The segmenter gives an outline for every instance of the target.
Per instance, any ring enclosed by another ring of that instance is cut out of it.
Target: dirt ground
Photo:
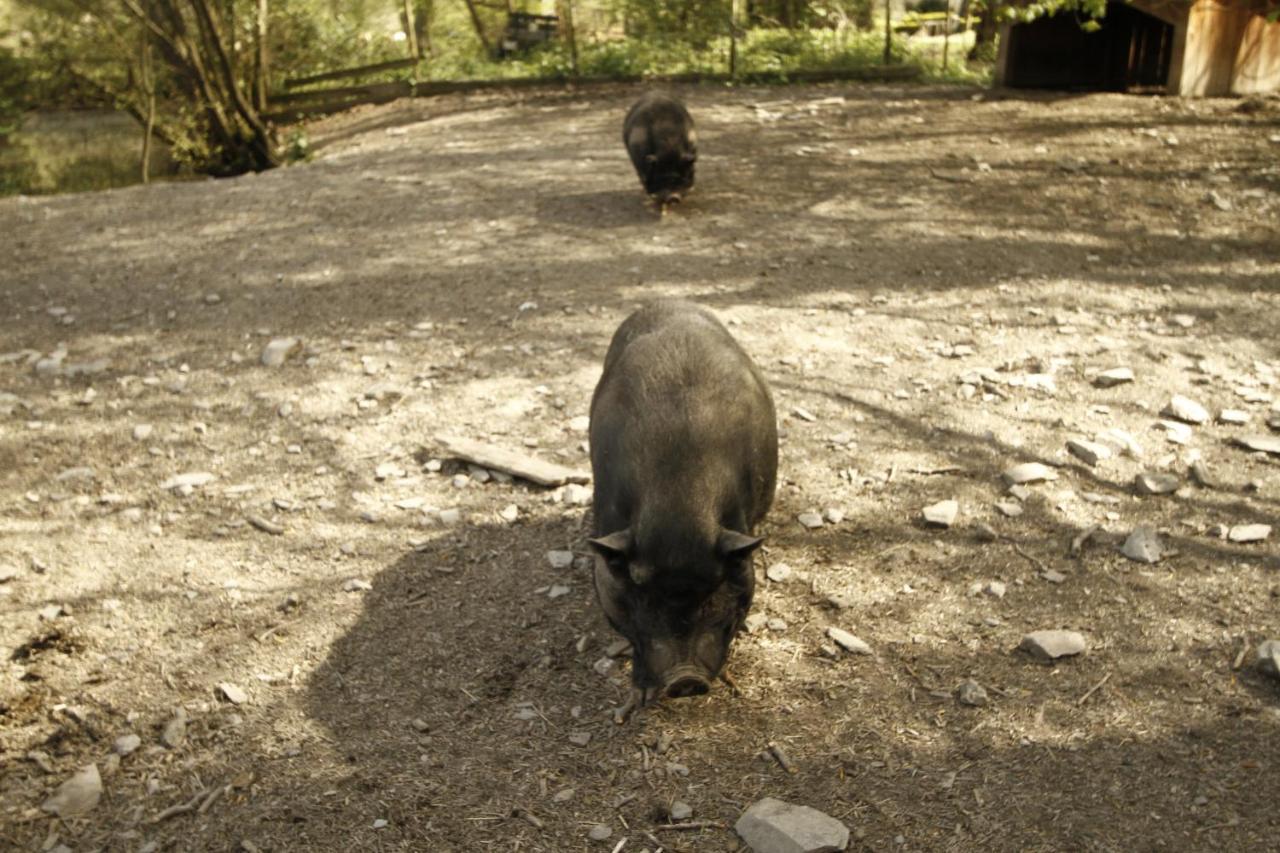
[[[251,177],[0,203],[0,577],[0,828],[0,847],[18,850],[365,850],[734,851],[736,817],[762,795],[810,805],[846,823],[854,850],[1275,850],[1280,832],[1280,682],[1253,667],[1253,648],[1280,633],[1280,541],[1232,542],[1219,526],[1280,523],[1277,459],[1236,446],[1240,435],[1266,435],[1280,385],[1280,102],[1001,94],[954,88],[843,86],[685,90],[702,138],[698,185],[686,204],[661,221],[646,207],[618,137],[634,88],[402,102],[314,125],[315,162]],[[678,294],[712,307],[760,364],[774,387],[783,434],[780,479],[754,611],[776,620],[739,639],[730,665],[739,689],[659,706],[623,727],[609,720],[628,683],[582,566],[552,568],[548,550],[585,552],[586,509],[561,491],[483,478],[440,452],[435,436],[451,433],[586,467],[584,416],[611,331],[643,299]],[[90,762],[104,778],[102,800],[82,818],[52,819],[38,808],[62,782]],[[1088,651],[1047,666],[1016,649],[1024,633],[1042,628],[1080,631]],[[1067,454],[1064,442],[1117,427],[1131,434],[1143,456],[1118,454],[1092,468]],[[1212,418],[1181,437],[1155,425],[1172,394],[1199,401]],[[1143,522],[1159,528],[1164,558],[1142,565],[1118,553],[1125,536]],[[1027,460],[1051,465],[1058,477],[1010,497],[1001,472]],[[866,640],[871,656],[831,654],[825,631],[834,625]],[[1176,475],[1175,493],[1139,497],[1132,481],[1146,469]],[[258,356],[277,335],[304,342],[281,368],[263,367]],[[951,529],[925,527],[922,508],[948,498],[960,504]],[[663,829],[674,801],[690,805],[699,829]],[[986,706],[959,704],[955,689],[968,678],[986,687]],[[161,483],[193,471],[217,476],[186,495]],[[1135,382],[1098,388],[1097,371],[1129,366]],[[808,530],[796,516],[832,508],[844,519]],[[1187,471],[1198,458],[1217,482],[1203,487]],[[112,758],[116,738],[133,733],[141,746]],[[1247,425],[1217,421],[1220,409],[1243,409]],[[762,577],[780,562],[794,570],[783,584]],[[795,773],[761,752],[773,741]]]

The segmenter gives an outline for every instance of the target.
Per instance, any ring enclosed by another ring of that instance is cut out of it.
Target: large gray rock
[[[1280,455],[1280,436],[1262,435],[1252,435],[1239,438],[1235,440],[1240,446],[1252,451]]]
[[[1268,538],[1271,532],[1271,526],[1264,524],[1236,525],[1229,530],[1228,535],[1229,540],[1236,543],[1248,543],[1264,541]]]
[[[1041,463],[1035,462],[1029,462],[1011,467],[1003,472],[1004,479],[1011,485],[1031,483],[1057,479],[1057,473],[1051,468]]]
[[[944,500],[928,506],[923,509],[923,520],[928,524],[945,528],[953,525],[958,515],[960,505],[954,500]]]
[[[1208,411],[1200,404],[1186,397],[1179,395],[1174,395],[1161,413],[1167,417],[1171,417],[1190,424],[1205,424],[1210,418]]]
[[[99,802],[103,789],[101,777],[96,764],[90,764],[82,768],[61,784],[54,794],[41,805],[41,809],[64,819],[83,815],[94,809]]]
[[[736,833],[757,853],[834,853],[845,850],[849,837],[849,829],[835,818],[810,807],[793,805],[767,796],[750,806],[735,824]]]
[[[301,349],[301,343],[296,337],[274,338],[265,346],[261,356],[261,361],[264,366],[273,367],[281,367],[289,356]]]
[[[1138,562],[1153,564],[1159,561],[1162,555],[1162,549],[1156,529],[1150,525],[1143,524],[1136,526],[1122,546],[1121,553],[1129,559]]]
[[[1180,482],[1178,476],[1167,472],[1154,471],[1144,471],[1135,477],[1135,490],[1142,495],[1162,495],[1169,494],[1177,490]]]
[[[1086,643],[1083,636],[1078,632],[1062,630],[1045,630],[1029,633],[1022,638],[1019,647],[1040,661],[1049,662],[1064,657],[1077,655],[1086,651]]]

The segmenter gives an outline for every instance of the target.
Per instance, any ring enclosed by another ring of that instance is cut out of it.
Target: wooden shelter
[[[1116,91],[1145,90],[1192,96],[1246,95],[1280,91],[1280,21],[1267,20],[1280,6],[1275,0],[1132,0],[1109,3],[1099,28],[1088,32],[1080,26],[1084,21],[1071,12],[1002,27],[995,79],[997,86]]]

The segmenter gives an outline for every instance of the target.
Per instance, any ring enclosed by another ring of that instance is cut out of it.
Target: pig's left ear
[[[629,529],[623,529],[599,538],[588,539],[588,544],[601,556],[607,560],[618,560],[626,557],[631,548],[631,534]]]
[[[726,529],[721,532],[717,542],[717,553],[724,558],[741,560],[753,553],[763,542],[763,538],[752,536]]]

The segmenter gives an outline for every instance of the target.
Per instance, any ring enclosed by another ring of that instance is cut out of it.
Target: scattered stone
[[[1086,643],[1083,636],[1078,632],[1062,630],[1044,630],[1030,633],[1024,636],[1018,647],[1042,662],[1048,662],[1064,657],[1077,655],[1086,651]]]
[[[41,805],[41,809],[64,819],[85,815],[98,805],[103,791],[102,780],[96,764],[90,764],[82,768],[61,784],[52,796]]]
[[[568,788],[558,791],[552,798],[553,803],[562,803],[567,802],[575,796],[576,792],[574,788]]]
[[[357,578],[351,578],[344,582],[342,586],[343,591],[348,592],[359,592],[372,590],[372,584],[365,580]]]
[[[848,652],[861,655],[872,655],[872,649],[864,641],[852,634],[837,627],[829,627],[826,632],[827,636],[839,646]]]
[[[1271,639],[1260,644],[1256,652],[1256,665],[1259,670],[1270,675],[1280,677],[1280,640]]]
[[[1231,527],[1228,533],[1228,538],[1231,542],[1240,543],[1250,543],[1264,541],[1270,536],[1271,526],[1264,524],[1246,524]]]
[[[452,526],[460,522],[462,517],[459,509],[446,509],[439,512],[438,517],[443,524]]]
[[[593,490],[589,487],[584,485],[571,483],[565,486],[562,495],[563,502],[573,506],[588,506],[592,503]]]
[[[597,824],[590,829],[588,833],[588,838],[593,841],[600,842],[607,841],[612,834],[612,830],[610,826],[603,824]]]
[[[632,649],[630,641],[624,638],[618,638],[605,647],[605,654],[611,658],[616,658],[630,653]]]
[[[775,563],[767,568],[766,575],[769,580],[778,583],[785,583],[792,575],[793,570],[788,564],[782,563]]]
[[[1046,569],[1040,576],[1049,583],[1058,584],[1065,582],[1067,576],[1062,573],[1052,569]]]
[[[825,600],[828,605],[837,610],[846,610],[853,606],[854,602],[850,597],[839,593],[835,593],[827,596]]]
[[[1190,466],[1191,477],[1200,487],[1208,489],[1216,489],[1221,486],[1207,465],[1203,460],[1198,460]]]
[[[1181,445],[1187,445],[1191,443],[1193,436],[1193,432],[1190,427],[1177,421],[1163,420],[1159,420],[1156,425],[1166,431],[1166,437],[1169,442]]]
[[[1093,384],[1098,387],[1107,388],[1134,381],[1134,374],[1131,368],[1125,367],[1116,367],[1100,372],[1094,377]]]
[[[1198,403],[1181,395],[1174,395],[1162,410],[1161,414],[1189,424],[1197,425],[1207,423],[1210,418],[1208,411]]]
[[[17,569],[11,566],[5,565],[0,565],[0,583],[6,583],[13,580],[18,577],[19,573]]]
[[[508,523],[513,523],[519,518],[519,507],[515,504],[509,504],[501,509],[498,513],[500,519]]]
[[[1069,452],[1076,457],[1090,466],[1096,466],[1098,462],[1112,457],[1112,450],[1104,444],[1075,439],[1067,441],[1066,445]]]
[[[817,417],[807,410],[798,406],[793,408],[792,413],[793,415],[801,420],[808,422],[817,422]]]
[[[829,507],[824,512],[825,521],[832,524],[839,524],[845,519],[845,513],[841,510],[839,508]]]
[[[1120,452],[1133,458],[1141,458],[1143,454],[1143,448],[1131,434],[1124,430],[1112,427],[1098,433],[1096,437],[1099,442],[1114,447]]]
[[[995,506],[997,510],[1007,517],[1013,518],[1021,516],[1024,511],[1023,505],[1016,501],[1006,500],[996,502]]]
[[[790,804],[767,796],[751,805],[735,823],[735,831],[755,853],[835,853],[846,849],[850,833],[846,826],[831,816],[810,807]]]
[[[977,681],[970,679],[961,683],[957,689],[957,699],[961,704],[976,707],[986,706],[989,700],[987,692]]]
[[[554,569],[564,569],[568,568],[573,564],[574,556],[573,551],[563,550],[553,550],[547,552],[546,556],[550,565]]]
[[[577,731],[569,734],[568,737],[569,742],[580,747],[584,747],[588,745],[592,738],[592,733],[584,731]]]
[[[190,472],[173,476],[160,484],[160,490],[184,489],[189,490],[206,485],[217,479],[215,474],[208,472]]]
[[[768,618],[764,613],[753,613],[748,615],[744,621],[744,626],[748,634],[756,634],[763,628],[767,626]]]
[[[272,535],[282,535],[285,531],[284,527],[261,516],[254,514],[246,515],[246,521],[252,526],[257,529]]]
[[[982,590],[985,594],[998,599],[1002,599],[1005,595],[1007,590],[1006,584],[997,580],[992,580],[985,585]]]
[[[824,526],[822,515],[817,512],[812,511],[808,511],[799,514],[796,519],[801,525],[809,529],[817,529]]]
[[[1176,475],[1167,472],[1145,471],[1136,476],[1134,483],[1136,491],[1142,495],[1162,495],[1169,494],[1177,490],[1180,480]]]
[[[1175,325],[1181,328],[1190,328],[1195,324],[1196,319],[1193,315],[1185,314],[1174,314],[1169,319],[1170,325]],[[1231,209],[1228,206],[1227,210]]]
[[[261,355],[261,361],[264,366],[271,367],[280,367],[292,355],[301,349],[301,340],[291,337],[273,339],[266,345]]]
[[[927,524],[949,528],[954,524],[958,516],[959,506],[957,501],[948,499],[923,508],[923,518]]]
[[[571,587],[561,584],[554,584],[548,589],[547,596],[553,600],[567,595],[571,593]]]
[[[144,423],[135,425],[132,430],[132,438],[136,441],[144,441],[152,435],[154,429],[153,425]]]
[[[992,527],[985,523],[978,523],[974,529],[976,539],[981,542],[995,542],[999,537],[997,531]]]
[[[1127,558],[1134,561],[1151,564],[1157,563],[1161,559],[1162,549],[1156,530],[1153,526],[1143,524],[1134,528],[1122,546],[1121,553]]]
[[[682,801],[677,800],[670,806],[669,814],[672,821],[680,821],[687,820],[693,816],[693,808],[688,804]]]
[[[170,749],[176,749],[181,747],[185,741],[187,722],[187,717],[185,709],[179,707],[175,712],[173,717],[166,723],[161,733],[161,742]]]
[[[1008,484],[1019,485],[1057,479],[1057,473],[1051,468],[1041,463],[1035,462],[1027,462],[1007,469],[1002,475]]]
[[[225,699],[233,705],[242,705],[248,701],[248,695],[243,689],[231,683],[224,682],[217,685],[217,692]]]
[[[1218,416],[1218,421],[1225,424],[1240,425],[1248,424],[1250,418],[1248,413],[1240,410],[1228,409],[1223,409]]]
[[[1260,435],[1238,437],[1235,442],[1245,449],[1256,452],[1262,452],[1274,455],[1280,455],[1280,436]]]
[[[139,748],[141,744],[141,737],[134,733],[130,733],[117,737],[113,744],[113,751],[118,755],[123,756],[127,756],[131,754]]]

